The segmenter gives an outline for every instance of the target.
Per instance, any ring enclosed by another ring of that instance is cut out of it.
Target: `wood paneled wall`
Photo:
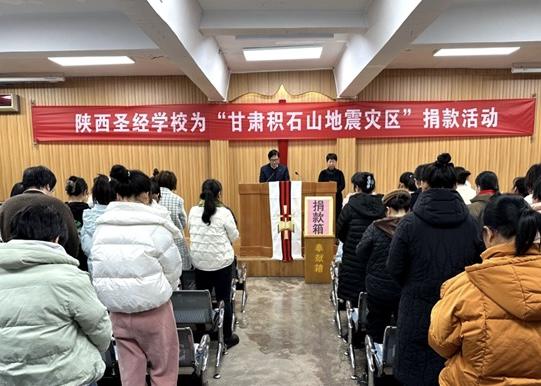
[[[448,152],[452,155],[455,165],[463,166],[472,172],[471,183],[473,184],[476,175],[485,170],[491,170],[498,174],[502,191],[511,191],[513,177],[524,175],[531,164],[541,162],[541,144],[538,134],[541,116],[538,102],[536,116],[534,137],[435,139],[357,140],[357,169],[365,171],[371,171],[375,174],[378,191],[384,192],[397,187],[399,175],[404,171],[409,170],[413,171],[418,164],[434,161],[439,153]],[[393,100],[446,100],[523,98],[541,94],[541,77],[537,75],[512,75],[509,70],[484,70],[429,69],[425,70],[397,70],[385,71],[372,82],[359,96],[360,100],[384,101]]]
[[[175,170],[178,178],[178,188],[189,205],[195,203],[199,194],[201,181],[210,175],[210,146],[208,142],[115,143],[91,143],[33,144],[30,107],[32,102],[41,105],[123,105],[178,103],[206,103],[206,96],[185,77],[150,77],[146,78],[121,77],[117,78],[85,78],[71,79],[62,84],[54,85],[2,90],[20,95],[22,104],[22,112],[18,114],[0,114],[0,200],[6,199],[13,183],[20,180],[23,171],[27,166],[41,164],[48,166],[55,172],[58,180],[56,195],[65,200],[64,181],[71,175],[83,176],[91,187],[93,177],[98,173],[107,174],[113,164],[120,163],[132,168],[136,168],[151,174],[154,168]]]
[[[276,141],[237,142],[111,143],[32,144],[30,101],[41,105],[146,104],[169,103],[206,103],[207,99],[186,77],[169,77],[77,78],[58,85],[1,90],[20,94],[22,103],[22,114],[0,114],[0,200],[7,198],[12,184],[19,179],[25,167],[38,164],[47,165],[55,172],[59,180],[57,196],[64,199],[62,182],[71,174],[83,176],[89,183],[98,172],[107,173],[112,164],[119,163],[151,173],[154,167],[176,171],[179,180],[179,193],[185,198],[188,208],[197,202],[201,184],[204,179],[212,177],[222,180],[225,200],[237,214],[239,206],[238,183],[250,183],[258,180],[260,166],[265,163],[268,150],[277,147]],[[305,181],[315,181],[320,170],[325,167],[325,155],[329,152],[338,152],[340,166],[348,179],[355,170],[369,170],[375,173],[379,192],[384,192],[395,187],[401,172],[414,169],[417,164],[431,161],[442,151],[450,151],[456,163],[467,167],[474,175],[483,170],[494,170],[500,177],[502,189],[509,189],[513,177],[524,174],[531,163],[541,162],[541,144],[537,136],[540,115],[538,110],[535,137],[528,138],[360,140],[290,141],[288,163],[293,178],[296,170]],[[359,100],[438,100],[529,97],[541,93],[541,77],[535,75],[523,76],[511,75],[508,70],[389,70],[382,73],[359,96]],[[285,99],[289,102],[320,102],[332,100],[335,95],[334,81],[330,71],[248,74],[232,75],[229,93],[231,101],[237,103],[267,103]]]

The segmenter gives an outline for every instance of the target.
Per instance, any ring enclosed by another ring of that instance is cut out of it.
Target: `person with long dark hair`
[[[410,213],[401,220],[391,243],[386,269],[402,288],[397,321],[398,333],[397,338],[396,361],[392,372],[399,382],[408,386],[438,385],[438,375],[444,365],[444,359],[429,347],[427,338],[430,319],[430,311],[439,298],[440,287],[443,282],[463,271],[466,266],[479,262],[483,246],[476,221],[471,217],[461,196],[454,190],[457,180],[450,154],[439,154],[435,162],[426,167],[424,174],[425,189]]]
[[[173,290],[177,289],[182,270],[181,258],[174,242],[175,238],[181,237],[179,229],[170,220],[168,211],[150,207],[151,180],[143,172],[118,166],[111,172],[111,177],[117,181],[115,189],[118,200],[110,203],[105,212],[97,219],[91,252],[93,272],[92,279],[99,298],[111,313],[111,318],[118,351],[121,381],[126,385],[145,385],[147,362],[151,362],[150,375],[152,385],[176,385],[178,376],[178,365],[179,345],[172,305],[170,300]]]
[[[441,299],[432,310],[429,340],[431,347],[448,361],[439,376],[439,384],[443,386],[466,385],[541,385],[541,368],[539,361],[541,354],[541,290],[538,283],[541,273],[541,250],[535,240],[541,229],[541,215],[530,208],[523,198],[511,195],[504,195],[491,198],[484,211],[483,240],[488,249],[482,253],[483,263],[466,267],[466,271],[445,282],[441,290]]]
[[[202,185],[199,204],[190,210],[188,218],[188,227],[190,235],[192,261],[195,268],[195,279],[197,289],[215,290],[216,299],[225,303],[224,321],[224,337],[225,343],[228,348],[232,347],[239,343],[239,337],[232,332],[231,284],[233,275],[234,253],[232,243],[239,238],[239,234],[233,214],[221,201],[222,184],[214,179],[207,179]]]

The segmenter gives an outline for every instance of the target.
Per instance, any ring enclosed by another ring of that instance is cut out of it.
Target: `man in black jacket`
[[[290,178],[287,166],[281,165],[279,158],[279,152],[273,148],[268,154],[269,164],[263,165],[260,170],[259,182],[263,183],[275,181],[289,181]]]

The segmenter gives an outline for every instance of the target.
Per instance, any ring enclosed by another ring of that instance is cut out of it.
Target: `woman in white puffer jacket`
[[[93,282],[100,300],[109,309],[118,350],[121,380],[126,385],[144,384],[148,360],[153,364],[149,374],[153,385],[173,385],[177,383],[179,346],[173,311],[170,299],[173,290],[177,288],[182,270],[182,261],[174,240],[182,235],[172,222],[167,211],[149,207],[150,178],[143,173],[135,170],[129,171],[123,167],[117,167],[110,176],[118,181],[115,189],[119,200],[109,204],[104,214],[98,218],[91,253],[93,260]]]
[[[220,202],[222,188],[221,183],[213,178],[204,182],[202,186],[201,200],[198,206],[193,207],[189,212],[188,225],[190,237],[192,262],[195,267],[195,276],[197,289],[215,290],[217,301],[223,300],[225,305],[224,320],[224,333],[225,343],[229,348],[239,343],[238,335],[232,333],[231,283],[233,272],[234,252],[232,244],[240,236],[232,212]]]

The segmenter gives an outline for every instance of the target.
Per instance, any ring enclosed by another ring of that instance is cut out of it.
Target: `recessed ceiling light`
[[[0,76],[0,84],[21,83],[51,83],[64,82],[65,80],[63,76]]]
[[[521,47],[484,47],[480,48],[458,48],[440,49],[434,53],[434,56],[480,56],[503,55],[508,55],[518,50]]]
[[[288,60],[317,59],[321,58],[322,46],[313,46],[309,47],[303,46],[291,46],[289,47],[276,47],[254,48],[244,48],[243,50],[244,56],[246,61],[265,61]]]
[[[49,57],[48,59],[62,66],[85,66],[108,65],[131,64],[135,63],[132,59],[126,56],[87,56],[83,57]]]

